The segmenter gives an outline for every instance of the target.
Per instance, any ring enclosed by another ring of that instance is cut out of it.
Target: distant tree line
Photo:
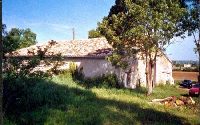
[[[199,67],[198,62],[199,61],[172,61],[173,65],[173,71],[183,71],[194,72],[198,72]],[[184,67],[184,64],[188,64],[192,66],[190,67]]]

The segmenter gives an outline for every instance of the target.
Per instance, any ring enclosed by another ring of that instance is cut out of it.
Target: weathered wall
[[[159,56],[158,58],[157,56],[156,67],[156,85],[161,84],[165,84],[167,83],[174,84],[174,81],[172,75],[172,65],[168,59],[164,56]],[[146,64],[144,60],[138,60],[138,80],[140,81],[141,85],[142,86],[146,86],[146,77],[145,70]]]
[[[124,87],[129,88],[136,88],[136,86],[138,79],[138,71],[137,67],[138,63],[138,60],[136,60],[130,59],[129,62],[131,66],[126,68],[127,69],[119,69],[115,70],[115,74],[116,74],[119,80]]]
[[[157,68],[156,73],[157,77],[156,79],[157,83],[161,83],[165,84],[167,83],[174,84],[174,81],[172,75],[172,64],[168,61],[170,60],[165,59],[167,58],[163,56],[159,57],[158,56],[157,63]]]
[[[110,74],[114,73],[116,74],[118,78],[124,86],[124,87],[131,88],[135,88],[137,84],[138,85],[142,86],[146,86],[146,81],[145,66],[146,68],[145,61],[143,60],[131,60],[132,66],[127,68],[126,70],[118,69],[120,68],[117,69],[111,65],[111,63],[106,60],[102,58],[103,59],[96,58],[98,59],[92,58],[67,58],[63,60],[63,64],[64,63],[60,68],[61,69],[68,69],[69,67],[70,62],[74,62],[78,67],[80,70],[81,66],[83,68],[83,72],[86,78],[87,77],[94,77],[101,76],[104,74]],[[172,76],[172,64],[163,56],[161,57],[157,57],[156,76],[156,82],[157,84],[161,83],[164,84],[167,82],[169,82],[171,84],[175,83],[174,82]],[[42,68],[44,68],[44,65],[42,65]],[[51,68],[49,67],[50,68],[45,68],[47,69]]]
[[[104,74],[111,74],[116,72],[117,73],[116,69],[111,65],[111,63],[102,58],[102,59],[83,58],[67,58],[63,60],[62,61],[63,64],[60,66],[58,66],[58,69],[61,70],[69,69],[69,66],[70,62],[74,62],[77,65],[78,69],[83,68],[83,72],[86,78],[87,77],[93,77],[102,76]],[[46,71],[52,68],[53,67],[53,63],[49,64],[51,65],[47,65],[44,63],[42,63],[34,69],[34,71],[37,70]]]
[[[70,60],[76,63],[78,67],[79,68],[83,67],[83,72],[86,78],[87,77],[93,77],[102,76],[104,74],[108,74],[115,73],[115,68],[111,65],[112,64],[104,59],[86,59],[82,58],[84,59],[78,59]]]
[[[145,75],[146,64],[144,60],[138,60],[138,68],[137,66],[138,72],[138,82],[139,82],[141,86],[146,86],[146,73]]]

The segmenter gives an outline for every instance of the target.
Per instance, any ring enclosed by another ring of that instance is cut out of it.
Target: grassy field
[[[181,89],[176,86],[160,86],[155,88],[154,93],[150,96],[145,96],[145,92],[146,92],[144,88],[136,89],[137,90],[123,89],[110,88],[100,87],[102,88],[93,87],[89,89],[85,88],[81,83],[73,81],[69,74],[62,74],[47,80],[41,80],[34,84],[30,84],[30,89],[26,91],[24,98],[18,106],[19,109],[27,106],[29,108],[24,110],[12,109],[16,111],[10,115],[5,116],[4,123],[6,125],[20,124],[21,125],[25,124],[30,125],[147,125],[154,124],[158,125],[173,124],[171,125],[191,124],[195,125],[200,124],[200,118],[199,120],[200,110],[200,98],[196,97],[192,98],[197,102],[194,106],[186,106],[175,108],[168,108],[162,105],[149,104],[149,100],[150,101],[155,98],[163,98],[169,96],[180,96],[188,93],[188,90]],[[23,101],[26,102],[24,105]]]
[[[173,71],[172,75],[173,75],[174,80],[181,80],[188,79],[194,81],[198,81],[198,72],[191,72],[177,71]]]

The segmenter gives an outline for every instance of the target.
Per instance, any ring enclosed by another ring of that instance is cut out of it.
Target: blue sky
[[[75,28],[76,39],[87,39],[89,30],[96,28],[97,22],[101,21],[104,16],[107,16],[110,9],[112,5],[114,5],[115,0],[3,0],[2,15],[2,22],[7,25],[7,30],[8,30],[14,27],[21,28],[29,28],[37,34],[37,39],[38,43],[42,43],[52,39],[55,40],[67,40],[72,39],[72,28]],[[197,60],[197,55],[193,52],[194,45],[192,37],[188,37],[183,40],[183,39],[176,38],[177,43],[173,44],[168,47],[166,52],[170,59],[181,60]]]

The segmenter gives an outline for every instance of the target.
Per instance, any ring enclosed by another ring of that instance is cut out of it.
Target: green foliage
[[[29,111],[39,107],[42,105],[47,105],[45,104],[51,105],[62,102],[62,101],[64,97],[62,95],[62,97],[56,93],[54,93],[55,91],[55,87],[48,82],[47,77],[51,77],[50,76],[49,72],[46,73],[41,71],[34,71],[34,68],[39,65],[42,59],[44,59],[45,52],[39,50],[38,49],[39,54],[41,52],[40,56],[34,56],[30,59],[17,58],[13,57],[9,58],[6,58],[3,63],[3,95],[4,93],[3,102],[3,107],[5,115],[11,117],[14,115],[20,115],[22,111],[23,112]],[[53,67],[52,71],[55,75],[57,73],[57,69],[59,64],[60,64],[61,59],[61,55],[57,54],[59,55],[57,55],[53,57],[56,62]],[[47,96],[52,93],[56,94],[55,95],[47,98]],[[44,88],[45,88],[44,93],[38,93]],[[51,101],[54,100],[55,102]],[[37,96],[37,98],[34,97]]]
[[[116,75],[114,74],[109,74],[102,77],[102,84],[109,87],[113,87],[118,88],[119,86],[118,80]]]
[[[200,124],[199,115],[199,98],[195,97],[196,105],[193,107],[189,107],[167,108],[161,105],[149,104],[149,101],[156,98],[164,98],[170,96],[179,96],[188,92],[182,89],[179,89],[173,86],[162,86],[156,87],[154,93],[150,96],[144,96],[145,88],[136,89],[134,90],[124,89],[108,88],[104,87],[98,88],[94,87],[90,89],[80,86],[80,83],[75,82],[69,72],[66,72],[50,79],[39,79],[31,81],[30,79],[24,82],[18,82],[18,86],[22,86],[17,90],[21,93],[18,99],[13,98],[10,113],[5,114],[5,122],[8,124],[55,124],[59,125],[68,124],[76,125],[89,124],[121,124],[119,125],[135,124]]]
[[[50,59],[49,63],[53,63],[53,67],[49,70],[48,71],[49,73],[57,75],[62,72],[61,71],[61,69],[60,71],[59,66],[61,66],[65,63],[62,62],[62,58],[63,60],[61,53],[55,55]]]
[[[19,35],[20,37],[20,31],[18,29],[14,28],[12,29],[11,30],[8,34],[5,30],[5,32],[6,32],[2,39],[3,39],[3,52],[5,53],[13,51],[17,49],[18,48],[20,48],[20,43],[19,39],[20,41]]]
[[[84,76],[83,67],[82,67],[78,69],[77,65],[73,62],[70,62],[69,65],[69,71],[71,74],[73,79],[75,80],[79,80],[80,81],[84,80]]]
[[[128,67],[128,63],[127,60],[123,60],[123,55],[117,54],[118,53],[113,53],[113,54],[107,57],[107,60],[111,62],[113,66],[114,65],[117,69],[117,67],[120,67],[124,69]],[[119,61],[120,60],[122,61]]]
[[[119,84],[117,77],[115,74],[110,74],[97,77],[91,78],[85,78],[84,75],[83,71],[83,67],[82,67],[78,70],[77,66],[74,62],[70,62],[69,67],[69,72],[71,73],[73,80],[77,81],[78,79],[78,82],[82,85],[88,87],[86,88],[99,87],[111,87],[118,88],[120,87]],[[66,73],[68,74],[67,70]]]
[[[6,30],[6,25],[4,24],[2,24],[3,32],[2,31],[3,39],[2,37],[3,43],[3,52],[5,53],[14,51],[14,50],[30,46],[31,45],[37,44],[36,43],[36,34],[32,32],[28,27],[28,29],[24,29],[12,28],[8,33]]]
[[[74,62],[70,62],[69,65],[69,71],[71,72],[72,76],[73,76],[78,69],[77,70],[77,66]]]
[[[77,69],[74,76],[74,79],[80,80],[80,81],[84,80],[85,76],[84,75],[83,68],[82,66],[79,70]]]
[[[81,84],[87,87],[88,88],[96,87],[101,88],[101,87],[108,88],[120,88],[120,84],[119,83],[116,75],[114,74],[106,74],[108,75],[104,75],[100,77],[91,78],[87,78],[81,81],[80,84]]]
[[[108,41],[113,46],[115,53],[121,55],[121,53],[127,56],[132,57],[136,52],[148,53],[147,55],[154,53],[159,50],[157,49],[163,50],[165,45],[167,45],[174,36],[178,31],[178,27],[175,26],[178,24],[185,10],[181,8],[178,1],[165,1],[167,0],[161,1],[134,1],[126,0],[124,1],[120,0],[116,0],[116,4],[111,8],[108,16],[104,18],[102,22],[98,24],[98,28]],[[123,59],[121,58],[118,60],[120,61]]]
[[[111,62],[116,66],[120,66],[124,68],[125,67],[124,63],[126,60],[127,64],[131,61],[131,59],[137,58],[136,54],[140,53],[140,56],[145,57],[146,65],[146,73],[147,77],[146,78],[148,89],[148,94],[152,93],[152,84],[154,80],[151,78],[154,78],[152,72],[156,62],[156,58],[159,54],[159,51],[165,50],[166,46],[170,44],[173,41],[170,41],[174,36],[178,34],[180,35],[179,30],[180,27],[176,26],[180,23],[180,21],[185,12],[185,8],[181,7],[179,0],[172,0],[174,1],[164,0],[160,1],[154,0],[140,1],[142,0],[116,0],[115,5],[111,8],[108,16],[104,17],[101,23],[98,23],[98,29],[102,35],[104,35],[108,41],[113,47],[114,51],[112,56],[108,57]]]
[[[90,30],[88,34],[88,38],[97,38],[102,36],[98,30],[97,30],[91,29],[93,30]]]
[[[27,28],[29,29],[25,29],[24,31],[24,29],[21,31],[22,33],[20,44],[20,48],[23,48],[28,47],[32,45],[36,44],[36,34],[31,31],[31,29]]]
[[[186,31],[188,32],[188,36],[193,36],[195,45],[196,46],[194,50],[195,50],[195,52],[199,55],[198,59],[199,57],[199,66],[200,64],[200,1],[198,0],[182,0],[182,4],[183,4],[186,9],[187,7],[187,12],[182,19],[181,27],[181,31],[186,32]],[[199,68],[199,79],[200,77],[200,66]]]
[[[179,80],[175,80],[174,83],[174,84],[179,86],[179,84],[183,81]]]
[[[6,29],[6,25],[4,24],[2,24],[2,36],[8,35],[7,34]]]
[[[183,18],[182,17],[182,22],[181,27],[182,25],[182,29],[185,33],[185,31],[188,31],[188,34],[189,36],[194,35],[195,32],[199,33],[200,31],[199,32],[200,23],[199,25],[200,15],[200,10],[199,8],[200,4],[199,0],[183,0],[182,2],[183,6],[187,9],[187,14],[186,12]],[[196,40],[198,39],[194,39]],[[197,42],[199,41],[195,41]]]
[[[27,103],[24,102],[24,100],[29,101],[34,101],[32,100],[28,100],[27,97],[28,96],[27,93],[30,92],[28,88],[39,82],[39,79],[43,79],[47,78],[48,74],[42,72],[36,71],[38,72],[32,72],[33,68],[38,65],[40,60],[36,58],[32,58],[32,60],[24,60],[13,58],[9,59],[7,59],[5,63],[4,61],[3,74],[3,101],[3,107],[5,115],[11,114],[15,113],[18,114],[23,111],[29,110],[34,107],[30,106],[32,105],[27,106]]]
[[[3,63],[3,95],[4,93],[3,102],[3,107],[5,115],[11,115],[11,116],[16,113],[17,114],[21,114],[21,112],[24,112],[35,108],[43,104],[44,98],[39,98],[39,96],[36,97],[38,97],[35,101],[34,98],[36,94],[37,94],[36,92],[34,96],[31,92],[36,91],[31,89],[37,89],[37,84],[41,84],[41,81],[45,81],[50,75],[47,73],[40,71],[34,71],[34,68],[40,64],[41,60],[42,59],[38,56],[34,56],[30,59],[16,58],[15,57],[7,58],[6,57]],[[53,87],[50,88],[53,89]]]

